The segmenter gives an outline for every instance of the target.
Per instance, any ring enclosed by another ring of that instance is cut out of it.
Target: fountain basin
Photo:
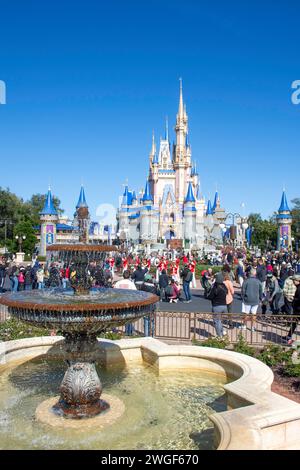
[[[99,362],[107,369],[115,367],[129,368],[138,374],[141,364],[151,365],[151,369],[156,370],[160,377],[175,371],[180,380],[180,371],[199,372],[217,377],[224,383],[230,381],[223,386],[226,393],[229,410],[208,415],[214,426],[214,433],[215,445],[218,449],[300,449],[300,407],[297,403],[293,402],[270,391],[273,378],[272,371],[265,365],[256,359],[234,352],[195,346],[167,345],[157,340],[150,338],[138,338],[129,340],[111,341],[99,341]],[[13,368],[38,356],[57,357],[61,350],[62,338],[56,337],[40,337],[2,343],[0,378],[6,373],[7,367]],[[134,408],[128,411],[128,415],[124,416],[123,427],[126,432],[126,425],[130,426],[130,416],[136,413]],[[88,426],[89,420],[78,422],[80,429]],[[122,447],[117,448],[130,448],[123,441]],[[44,431],[46,437],[49,430],[46,426]],[[183,377],[182,384],[187,379]],[[168,429],[168,422],[164,428]],[[198,429],[201,430],[201,422]]]
[[[155,311],[155,304],[160,300],[157,296],[147,292],[108,288],[91,289],[89,293],[78,295],[72,289],[66,290],[57,288],[46,290],[37,290],[14,293],[6,293],[1,298],[1,304],[8,306],[10,311],[16,318],[34,325],[38,324],[48,328],[58,329],[63,332],[79,332],[93,334],[108,330],[114,327],[121,326],[150,314]]]

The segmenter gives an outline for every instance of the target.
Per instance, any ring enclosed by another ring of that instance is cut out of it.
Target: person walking
[[[215,277],[215,281],[209,294],[208,297],[212,304],[213,320],[216,331],[216,334],[219,338],[224,336],[222,320],[221,319],[221,314],[228,313],[227,305],[226,300],[228,294],[228,290],[224,282],[222,273],[217,273]]]
[[[19,271],[18,280],[18,289],[19,291],[23,291],[24,290],[25,282],[25,268],[23,267],[21,267]]]
[[[144,277],[147,272],[148,272],[148,268],[142,268],[141,264],[139,264],[136,269],[133,273],[131,277],[135,284],[138,290],[140,290],[142,285],[144,281]]]
[[[42,266],[40,266],[36,274],[37,278],[38,288],[39,290],[44,289],[45,286],[44,281],[44,270]]]
[[[293,311],[293,315],[295,315],[300,316],[300,274],[295,274],[292,279],[294,283],[296,290],[292,304]],[[291,322],[291,326],[289,331],[286,337],[282,337],[284,341],[285,339],[290,346],[293,342],[292,336],[297,327],[297,321]]]
[[[238,265],[236,270],[236,274],[238,282],[241,288],[242,288],[244,282],[245,276],[245,274],[243,262],[242,260],[239,260]]]
[[[252,268],[249,273],[249,277],[245,281],[242,286],[241,297],[242,295],[242,312],[247,315],[251,314],[256,315],[259,305],[263,298],[263,293],[262,286],[261,282],[257,279],[256,274],[256,269]],[[241,329],[246,329],[246,325],[245,323],[241,325]]]
[[[268,272],[267,277],[266,286],[266,290],[267,298],[269,302],[271,311],[275,315],[279,313],[279,303],[281,299],[282,295],[282,290],[279,285],[279,283],[277,277],[273,274]]]
[[[288,315],[292,315],[293,311],[292,305],[296,291],[296,287],[294,283],[293,276],[295,275],[294,271],[290,269],[289,272],[289,276],[285,281],[283,289],[284,304],[282,307],[281,312],[286,314]]]
[[[183,289],[186,299],[184,302],[189,303],[193,300],[191,300],[190,288],[190,284],[192,280],[192,273],[189,268],[188,264],[186,264],[184,268],[181,272],[181,277],[183,281]]]
[[[193,256],[192,256],[189,264],[189,268],[192,274],[192,286],[195,290],[197,286],[196,281],[196,267],[197,263]]]
[[[163,269],[159,277],[160,298],[160,301],[166,301],[166,289],[169,284],[169,278],[167,274],[165,269]]]
[[[267,275],[267,269],[264,263],[263,259],[259,259],[258,262],[258,264],[256,272],[256,276],[258,279],[262,284],[263,293],[265,291]]]
[[[134,282],[130,279],[130,272],[126,269],[123,273],[123,279],[122,279],[118,281],[114,284],[114,288],[120,289],[124,289],[137,290],[137,289]],[[133,335],[134,329],[133,324],[128,322],[125,326],[125,334],[129,336]]]
[[[230,277],[229,273],[225,273],[223,277],[224,277],[224,283],[227,288],[228,292],[226,298],[227,312],[230,314],[234,313],[233,312],[233,300],[234,292],[235,292],[233,284]],[[232,328],[233,328],[233,323],[230,317],[229,322],[229,327]]]

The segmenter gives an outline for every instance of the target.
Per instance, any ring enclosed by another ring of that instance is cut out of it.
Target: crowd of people
[[[300,259],[296,253],[280,252],[269,252],[262,256],[249,255],[245,250],[226,248],[219,256],[223,266],[217,268],[218,272],[214,274],[213,268],[207,268],[198,274],[205,298],[211,301],[215,327],[217,336],[224,336],[222,313],[232,313],[235,290],[239,291],[242,302],[242,313],[255,316],[260,306],[262,314],[300,314]],[[196,277],[197,265],[205,262],[199,256],[171,251],[149,256],[124,252],[108,256],[104,263],[90,263],[89,274],[92,287],[109,287],[144,290],[158,295],[161,302],[177,303],[181,300],[187,303],[192,302],[191,287],[196,288]],[[55,262],[41,263],[35,259],[26,266],[18,266],[0,259],[0,292],[5,290],[18,291],[59,287],[65,289],[72,286],[72,277],[75,273],[71,266]],[[294,322],[286,338],[287,342],[291,344],[296,325]],[[126,327],[129,335],[132,331],[132,324]],[[239,328],[246,329],[246,324],[242,323]]]
[[[214,322],[217,336],[225,336],[221,314],[232,313],[233,297],[235,292],[234,283],[240,287],[240,294],[242,302],[242,313],[246,315],[256,315],[260,306],[262,314],[285,315],[300,315],[300,279],[299,258],[296,254],[282,253],[273,254],[269,253],[259,258],[243,256],[241,253],[235,254],[231,251],[226,255],[224,264],[221,271],[214,275],[211,268],[202,272],[201,283],[203,287],[205,298],[211,300],[214,317]],[[293,341],[293,334],[297,326],[297,322],[292,322],[288,334],[283,338],[290,345]],[[246,325],[244,321],[238,326],[242,329],[246,329]]]

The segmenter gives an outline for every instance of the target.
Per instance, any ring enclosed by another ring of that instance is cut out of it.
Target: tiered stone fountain
[[[52,408],[54,414],[67,418],[89,418],[95,416],[108,409],[110,404],[101,398],[102,386],[95,367],[95,359],[98,346],[97,335],[136,320],[152,313],[158,300],[157,296],[141,291],[107,288],[92,288],[91,266],[96,263],[102,268],[107,252],[117,251],[114,246],[103,246],[80,243],[75,245],[53,245],[48,248],[48,252],[53,262],[57,261],[66,263],[71,267],[70,289],[57,288],[4,294],[1,299],[1,303],[8,306],[10,312],[14,317],[31,324],[42,326],[60,331],[64,338],[65,355],[68,367],[60,387],[60,397]]]

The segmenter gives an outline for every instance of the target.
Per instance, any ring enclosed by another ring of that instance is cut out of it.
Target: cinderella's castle
[[[201,193],[200,182],[196,164],[192,159],[191,146],[189,142],[188,117],[183,99],[182,84],[180,79],[180,89],[179,104],[175,128],[176,140],[171,149],[167,122],[166,125],[165,138],[161,139],[158,154],[153,134],[152,145],[149,157],[149,174],[145,187],[145,192],[137,197],[136,192],[129,189],[128,185],[126,185],[118,213],[118,231],[121,238],[144,242],[154,242],[162,240],[175,239],[188,241],[194,246],[201,248],[206,244],[222,242],[222,232],[219,224],[224,221],[226,216],[225,211],[221,208],[219,196],[217,192],[212,203],[209,199],[207,203]]]

